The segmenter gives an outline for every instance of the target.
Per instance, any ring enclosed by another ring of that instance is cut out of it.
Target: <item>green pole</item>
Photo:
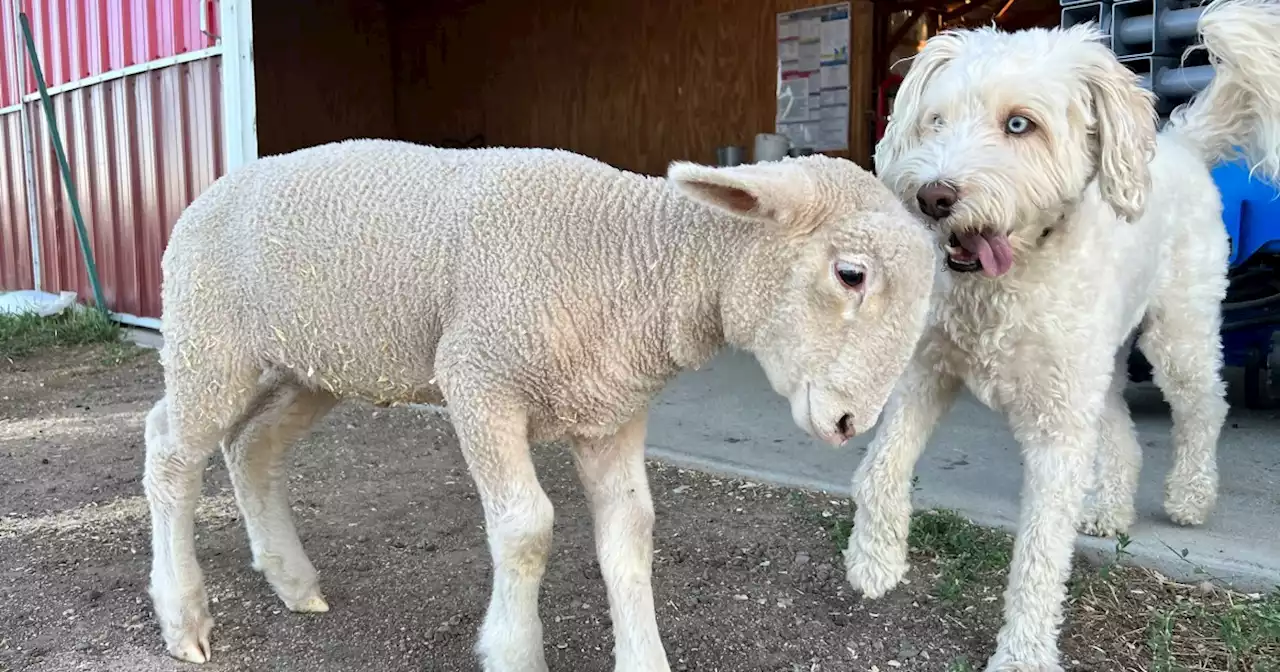
[[[51,98],[48,93],[39,58],[32,36],[28,17],[25,12],[19,12],[19,18],[31,63],[37,82],[55,151],[59,162],[64,184],[71,207],[74,220],[98,310],[108,312],[80,208],[78,198],[58,129]]]

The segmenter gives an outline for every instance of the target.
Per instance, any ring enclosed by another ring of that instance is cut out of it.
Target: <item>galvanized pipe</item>
[[[1158,32],[1161,37],[1177,39],[1191,37],[1196,34],[1198,20],[1203,10],[1203,6],[1185,9],[1166,11],[1159,14]],[[1124,20],[1119,27],[1119,39],[1126,44],[1142,44],[1150,41],[1155,16],[1148,15]]]

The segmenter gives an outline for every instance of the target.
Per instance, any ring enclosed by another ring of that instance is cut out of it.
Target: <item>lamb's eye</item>
[[[1021,115],[1012,115],[1005,121],[1005,132],[1011,135],[1022,135],[1028,132],[1034,128],[1034,123],[1026,117]]]
[[[865,272],[860,266],[847,262],[836,262],[835,267],[835,272],[841,283],[847,288],[857,290],[861,289],[865,281]]]

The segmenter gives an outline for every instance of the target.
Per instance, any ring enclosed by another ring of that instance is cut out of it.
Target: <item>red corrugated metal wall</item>
[[[0,258],[0,289],[29,289],[34,287],[26,194],[24,186],[23,155],[21,151],[8,151],[9,148],[21,148],[21,116],[14,111],[0,116],[0,144],[5,150],[0,157]]]
[[[21,117],[17,104],[20,99],[17,65],[14,58],[15,40],[6,38],[9,33],[0,34],[0,291],[16,289],[29,289],[34,287],[30,233],[30,222],[27,211]],[[8,31],[15,25],[13,3],[0,0],[0,29]]]
[[[54,98],[56,114],[107,303],[115,311],[146,317],[160,316],[160,259],[171,228],[181,211],[224,170],[221,136],[219,58],[197,60],[69,91]],[[82,297],[92,297],[92,289],[81,254],[63,182],[46,124],[35,126],[35,139],[43,286],[78,291]]]
[[[209,33],[217,35],[216,1],[212,0],[23,0],[23,5],[30,18],[37,49],[45,69],[46,84],[50,87],[213,46],[213,39],[201,32],[201,11],[205,12]],[[33,76],[29,76],[27,91],[37,90]]]
[[[214,38],[201,32],[201,12],[207,12],[206,24],[210,34],[217,35],[216,1],[200,0],[23,0],[54,104],[56,118],[109,309],[142,317],[160,317],[160,259],[173,224],[184,207],[225,170],[222,133],[221,64]],[[42,288],[47,291],[73,290],[91,302],[93,294],[44,111],[39,99],[26,102],[33,130]],[[19,125],[14,113],[13,132],[3,134],[6,174],[18,176],[0,185],[5,192],[3,243],[29,227],[23,200],[21,217],[10,219],[23,188]],[[21,276],[19,261],[0,254],[0,278],[9,287],[10,275]],[[13,39],[16,17],[1,13],[4,40]],[[27,69],[25,95],[37,91],[33,74]],[[30,251],[27,247],[26,274],[30,275]]]

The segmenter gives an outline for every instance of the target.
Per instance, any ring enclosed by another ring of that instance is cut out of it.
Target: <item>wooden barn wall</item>
[[[776,106],[776,12],[826,4],[801,0],[631,0],[441,0],[425,3],[402,0],[391,5],[395,84],[395,125],[400,137],[419,142],[462,142],[480,133],[489,145],[560,147],[590,155],[630,170],[660,175],[673,158],[713,163],[717,146],[736,144],[751,149],[756,132],[773,132]],[[873,104],[870,55],[872,10],[869,0],[853,0],[851,28],[851,123],[849,152],[832,152],[869,166]]]
[[[269,155],[353,137],[396,137],[391,52],[386,4],[378,0],[277,0],[253,3],[254,46],[259,155]]]

